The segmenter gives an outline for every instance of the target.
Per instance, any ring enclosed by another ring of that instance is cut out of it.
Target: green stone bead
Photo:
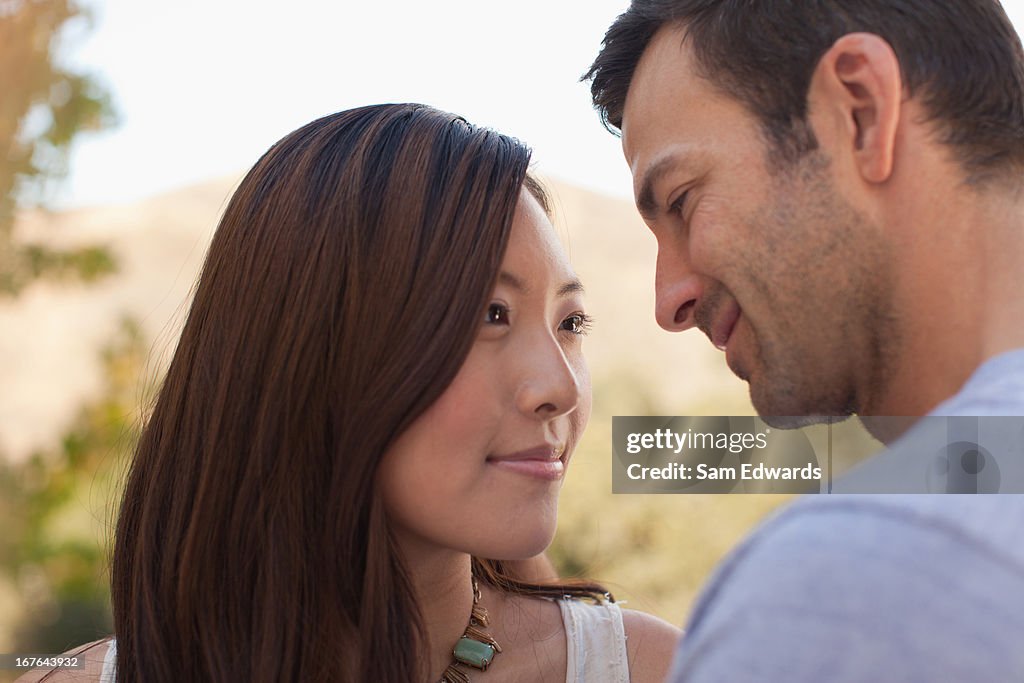
[[[491,645],[463,636],[457,642],[453,653],[456,660],[465,664],[485,671],[495,655],[495,650]]]

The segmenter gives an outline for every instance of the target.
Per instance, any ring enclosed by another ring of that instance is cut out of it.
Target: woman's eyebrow
[[[529,288],[524,281],[517,276],[507,271],[501,271],[498,276],[498,282],[508,286],[521,293],[529,293]],[[574,278],[560,285],[556,293],[556,298],[563,298],[576,293],[584,293],[584,288],[582,283],[578,278]]]
[[[557,297],[560,298],[566,297],[572,294],[579,293],[584,293],[584,287],[582,283],[578,278],[575,278],[563,284],[557,291]]]

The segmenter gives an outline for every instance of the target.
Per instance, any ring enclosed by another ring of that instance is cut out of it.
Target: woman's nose
[[[526,354],[522,380],[517,393],[517,406],[522,413],[545,419],[549,419],[570,413],[577,408],[580,400],[580,386],[578,377],[564,350],[558,342],[549,335],[539,347]]]

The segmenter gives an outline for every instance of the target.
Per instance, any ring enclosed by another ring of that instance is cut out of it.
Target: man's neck
[[[899,347],[883,387],[866,401],[862,414],[885,416],[922,416],[956,393],[983,362],[1001,353],[1024,346],[1024,201],[1018,191],[999,187],[982,190],[964,190],[961,195],[936,203],[911,220],[917,229],[908,229],[896,239],[898,273],[893,309],[899,313],[900,327]]]

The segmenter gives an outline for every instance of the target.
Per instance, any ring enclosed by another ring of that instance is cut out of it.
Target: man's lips
[[[725,350],[740,315],[740,309],[738,305],[735,301],[730,300],[716,318],[709,331],[709,337],[713,345],[720,350]]]

